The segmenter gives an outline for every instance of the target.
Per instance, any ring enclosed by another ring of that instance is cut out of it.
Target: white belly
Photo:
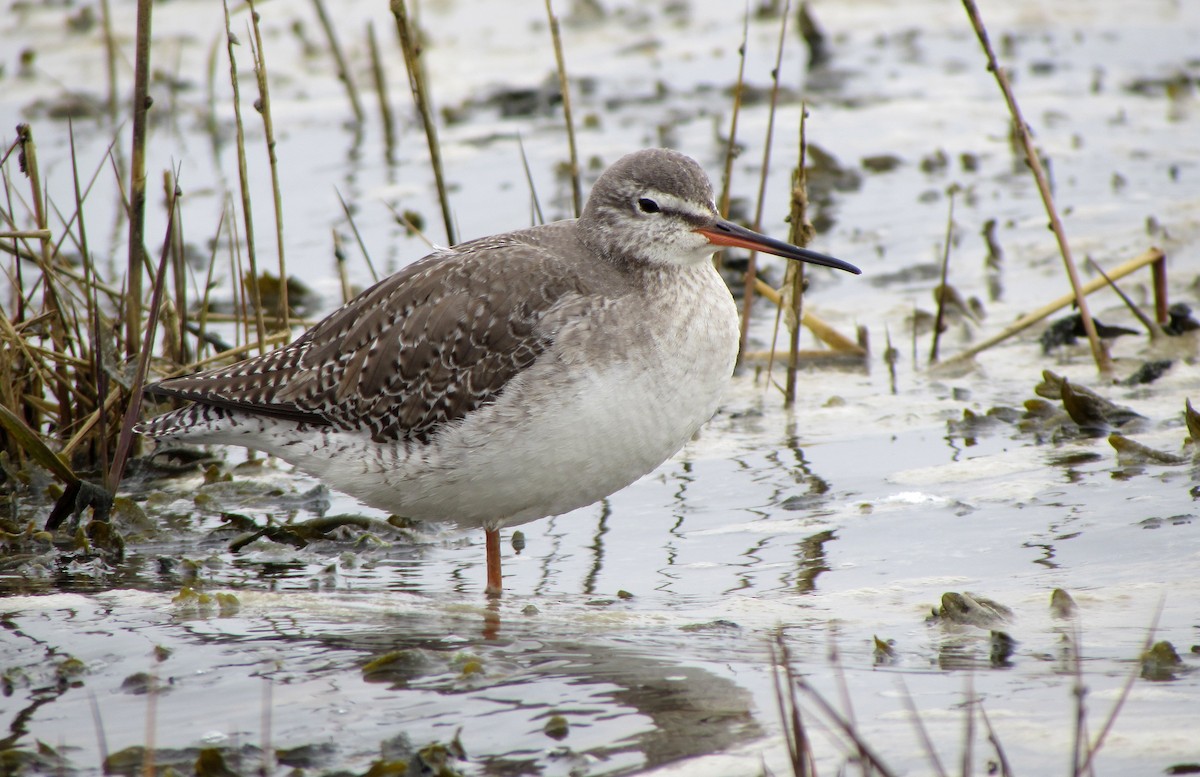
[[[738,341],[736,308],[727,289],[710,267],[694,279],[687,306],[659,298],[663,316],[649,316],[645,330],[619,326],[626,312],[617,307],[598,320],[565,330],[552,348],[509,384],[495,403],[476,410],[425,445],[378,447],[363,435],[325,430],[311,433],[311,444],[299,443],[272,452],[373,506],[410,517],[494,528],[563,513],[594,502],[634,482],[677,452],[714,413],[732,371]]]

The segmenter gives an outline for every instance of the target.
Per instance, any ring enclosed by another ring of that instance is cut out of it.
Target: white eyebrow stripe
[[[700,219],[711,218],[714,212],[698,205],[692,201],[683,199],[674,195],[658,191],[652,190],[645,193],[659,204],[661,209],[674,211]]]

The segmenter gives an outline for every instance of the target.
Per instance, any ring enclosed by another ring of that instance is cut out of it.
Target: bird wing
[[[307,423],[367,431],[376,441],[427,440],[440,428],[495,400],[511,379],[530,366],[552,341],[557,327],[538,326],[545,317],[561,323],[564,307],[581,316],[580,299],[588,299],[580,276],[565,269],[545,240],[522,241],[520,232],[508,236],[484,239],[431,255],[374,285],[284,348],[225,367],[163,381],[148,388],[149,393],[178,397],[216,406]]]

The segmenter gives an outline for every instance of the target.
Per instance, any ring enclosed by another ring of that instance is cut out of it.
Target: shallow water
[[[204,485],[201,476],[129,482],[154,520],[128,523],[129,555],[120,567],[36,557],[5,565],[0,612],[8,744],[29,751],[44,741],[80,773],[97,773],[103,754],[154,741],[157,763],[194,763],[198,747],[220,747],[238,772],[257,770],[268,742],[282,766],[352,771],[457,737],[467,757],[451,764],[466,774],[759,775],[788,773],[767,647],[781,629],[799,674],[844,711],[842,684],[860,734],[899,774],[935,773],[905,710],[910,696],[949,770],[962,760],[966,700],[978,698],[1016,774],[1069,774],[1075,710],[1069,641],[1080,639],[1089,735],[1099,732],[1149,637],[1173,643],[1185,664],[1167,680],[1136,679],[1096,764],[1103,774],[1145,774],[1200,760],[1196,711],[1200,576],[1195,467],[1121,461],[1108,443],[1060,422],[962,425],[963,413],[1022,407],[1048,367],[1148,418],[1131,437],[1162,451],[1181,452],[1183,401],[1200,386],[1194,335],[1159,344],[1124,336],[1113,345],[1121,378],[1150,358],[1175,359],[1163,378],[1139,388],[1103,384],[1082,345],[1042,355],[1036,328],[979,356],[976,369],[960,374],[928,370],[929,334],[910,335],[913,309],[931,310],[952,184],[957,184],[950,283],[984,302],[987,318],[949,330],[941,351],[948,356],[1068,289],[1031,180],[1010,148],[1005,108],[960,7],[932,2],[893,4],[863,1],[814,7],[831,43],[830,63],[805,75],[805,51],[790,29],[782,70],[792,92],[777,114],[764,230],[782,235],[801,93],[809,99],[809,141],[838,159],[846,185],[817,200],[828,227],[814,245],[863,266],[861,279],[815,271],[806,304],[843,331],[866,326],[874,352],[864,369],[807,368],[800,410],[791,412],[753,366],[741,371],[717,417],[672,462],[600,504],[523,527],[525,549],[505,547],[506,597],[493,607],[482,597],[482,536],[434,526],[352,532],[299,549],[259,539],[235,554],[222,512],[280,520],[351,514],[386,518],[277,465],[233,469],[235,483]],[[1200,8],[1190,3],[1060,3],[1050,9],[1026,2],[981,8],[1045,154],[1074,251],[1111,267],[1156,244],[1168,253],[1172,300],[1196,303],[1200,146],[1195,99]],[[420,133],[411,114],[391,20],[377,3],[339,3],[336,25],[355,67],[368,117],[357,137],[310,7],[262,6],[279,144],[289,266],[335,306],[339,296],[329,229],[353,242],[335,192],[347,198],[376,266],[394,269],[426,251],[395,224],[384,202],[421,212],[433,240],[444,242]],[[647,8],[607,3],[601,19],[561,8],[583,158],[609,162],[628,149],[665,142],[696,156],[718,180],[742,19],[725,2]],[[531,207],[516,138],[522,137],[547,218],[568,215],[570,190],[553,172],[567,150],[556,108],[508,118],[486,100],[503,89],[541,87],[554,68],[540,3],[483,18],[477,4],[443,1],[421,7],[435,102],[460,118],[441,133],[459,233],[468,238],[529,224]],[[155,101],[173,109],[152,135],[150,173],[180,162],[188,242],[204,246],[236,175],[234,146],[213,147],[205,130],[207,55],[221,28],[219,9],[194,0],[156,6],[156,66],[189,87]],[[0,23],[0,111],[33,124],[53,198],[70,199],[66,127],[32,105],[69,89],[103,95],[99,32],[67,37],[62,7],[22,6]],[[386,164],[361,32],[370,20],[381,37],[401,127],[395,164]],[[740,119],[734,193],[754,199],[768,115],[764,101],[750,101]],[[983,627],[926,621],[946,592],[972,592],[1012,609],[1009,619]],[[260,251],[271,252],[270,191],[259,129],[247,109]],[[95,251],[122,257],[121,238],[105,235],[116,191],[103,173],[87,207]],[[746,81],[768,86],[779,20],[751,22]],[[833,773],[852,753],[801,694],[822,773]],[[112,134],[99,121],[76,123],[82,170],[99,167]],[[173,601],[182,586],[237,594],[238,608]],[[1137,326],[1113,294],[1093,295],[1093,313],[1106,323]],[[1004,256],[998,272],[985,269],[982,223],[994,217]],[[1048,606],[1053,588],[1071,592],[1079,615],[1057,620]],[[216,60],[220,127],[231,129],[224,58]],[[989,659],[991,627],[1018,641],[1007,662]],[[976,719],[973,760],[978,771],[996,757]],[[756,349],[769,346],[772,320],[764,303],[753,334]],[[887,153],[900,160],[894,171],[873,174],[860,161]],[[1145,270],[1121,282],[1136,300],[1150,298]],[[20,75],[16,56],[26,44],[38,51],[32,74]],[[894,641],[895,659],[877,664],[872,637]],[[898,351],[894,386],[881,355],[889,336]],[[162,691],[139,694],[136,673],[155,674]],[[370,282],[365,263],[351,250],[353,281]],[[545,733],[553,715],[570,725],[564,739]],[[132,6],[118,4],[118,29],[132,30]],[[161,234],[161,215],[153,206],[147,235]],[[243,97],[252,81],[241,46]]]

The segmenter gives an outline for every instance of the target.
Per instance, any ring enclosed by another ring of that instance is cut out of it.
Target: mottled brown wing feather
[[[568,272],[552,250],[570,235],[551,232],[547,237],[532,231],[465,244],[450,252],[431,255],[373,286],[286,347],[227,367],[163,381],[148,391],[295,421],[366,430],[376,441],[428,440],[439,428],[496,399],[507,383],[534,362],[550,344],[554,333],[538,327],[538,322],[568,295],[575,301],[586,292],[578,275]]]

